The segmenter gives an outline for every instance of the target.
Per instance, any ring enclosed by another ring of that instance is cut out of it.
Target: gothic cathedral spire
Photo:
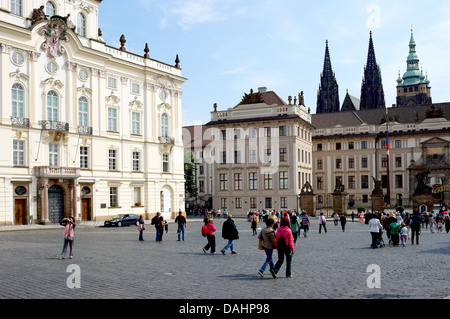
[[[323,71],[321,75],[321,79],[319,88],[318,92],[317,103],[317,107],[316,114],[339,112],[340,110],[339,92],[339,88],[332,68],[329,50],[328,43],[327,39],[325,54]]]
[[[385,99],[382,81],[381,70],[378,64],[377,64],[372,35],[372,32],[370,32],[369,48],[368,52],[367,63],[364,70],[364,75],[361,90],[361,94],[360,109],[364,110],[382,108],[386,108]]]

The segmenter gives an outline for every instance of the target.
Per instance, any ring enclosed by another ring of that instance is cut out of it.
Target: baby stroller
[[[383,238],[383,232],[381,231],[380,230],[379,235],[376,241],[376,247],[379,248],[384,248],[385,246],[385,244]]]

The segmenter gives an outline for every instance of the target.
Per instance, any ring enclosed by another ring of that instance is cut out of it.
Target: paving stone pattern
[[[263,279],[257,273],[265,258],[265,253],[257,249],[257,237],[253,235],[247,219],[235,219],[236,224],[240,232],[240,239],[235,242],[237,254],[231,255],[229,249],[224,256],[219,252],[227,242],[221,238],[221,229],[224,219],[215,219],[217,254],[204,254],[201,248],[207,243],[200,233],[202,221],[189,221],[184,241],[177,241],[176,225],[169,224],[169,234],[164,234],[163,242],[155,242],[155,229],[149,224],[144,234],[145,242],[138,241],[137,227],[108,228],[79,225],[76,229],[73,259],[58,260],[63,244],[63,229],[35,229],[24,231],[0,232],[0,299],[53,299],[57,298],[94,299],[171,299],[178,298],[199,300],[203,298],[214,299],[330,299],[362,298],[367,299],[441,299],[449,297],[450,233],[432,233],[427,229],[423,229],[419,245],[411,245],[409,241],[406,247],[393,247],[388,245],[383,249],[370,250],[371,237],[367,225],[356,222],[348,222],[346,232],[342,232],[340,227],[328,222],[328,233],[319,234],[317,220],[313,219],[308,238],[299,237],[292,265],[293,278],[285,279],[283,266],[277,279],[273,279],[267,271]],[[381,288],[369,288],[366,281],[374,273],[367,271],[368,265],[379,265],[381,273]],[[67,267],[74,264],[80,268],[80,288],[68,288],[67,281],[72,274]]]

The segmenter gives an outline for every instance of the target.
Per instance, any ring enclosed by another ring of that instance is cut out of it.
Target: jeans
[[[65,258],[67,249],[68,244],[69,246],[69,256],[72,256],[73,241],[70,241],[65,238],[64,237],[64,242],[63,249],[61,255],[61,256]]]
[[[184,237],[185,229],[184,225],[178,225],[178,231],[177,229],[178,237],[178,241],[180,241],[180,234],[181,236],[183,241],[184,241]]]
[[[234,240],[228,240],[228,243],[226,244],[222,250],[222,251],[226,251],[227,249],[231,247],[231,251],[234,252]]]
[[[164,230],[163,228],[159,229],[160,228],[156,228],[156,241],[162,241],[163,234]]]
[[[265,250],[266,256],[266,260],[262,266],[261,265],[260,271],[263,272],[266,270],[268,264],[269,266],[270,271],[272,271],[274,267],[273,257],[273,249],[268,249],[263,247],[264,252]]]
[[[290,247],[288,247],[283,250],[279,249],[278,252],[278,260],[274,268],[274,270],[277,274],[284,261],[284,257],[286,256],[286,276],[291,276],[291,264],[292,258],[291,254]]]
[[[319,224],[319,233],[321,233],[322,226],[324,229],[326,234],[327,232],[326,224],[324,222],[323,224]]]

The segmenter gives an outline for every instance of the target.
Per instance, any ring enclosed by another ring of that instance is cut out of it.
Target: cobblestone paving
[[[392,247],[388,245],[383,249],[372,250],[369,246],[371,240],[367,225],[349,221],[346,232],[341,232],[341,227],[328,223],[328,233],[318,234],[317,220],[313,220],[308,237],[299,239],[292,265],[293,279],[284,278],[284,265],[279,273],[279,278],[274,279],[267,273],[263,279],[257,273],[265,258],[265,254],[257,249],[257,238],[253,235],[248,222],[244,219],[236,219],[236,224],[240,232],[240,239],[235,242],[238,255],[221,255],[220,250],[227,242],[221,238],[222,219],[216,219],[217,255],[206,254],[201,251],[207,240],[200,235],[201,221],[190,221],[186,231],[186,241],[177,241],[176,226],[171,224],[162,242],[155,242],[155,229],[148,224],[144,235],[145,241],[139,243],[137,227],[108,228],[79,225],[76,230],[73,259],[58,260],[63,244],[62,229],[47,229],[0,232],[0,299],[49,299],[62,298],[91,299],[163,299],[186,298],[199,300],[203,298],[222,299],[281,299],[285,298],[342,299],[358,298],[371,299],[440,299],[449,297],[450,233],[431,234],[428,229],[423,229],[419,245],[411,245],[409,241],[406,247]],[[379,265],[381,273],[381,288],[369,288],[366,281],[374,273],[367,271],[368,265]],[[72,272],[68,267],[74,263],[80,270],[80,288],[68,289],[67,281]]]

